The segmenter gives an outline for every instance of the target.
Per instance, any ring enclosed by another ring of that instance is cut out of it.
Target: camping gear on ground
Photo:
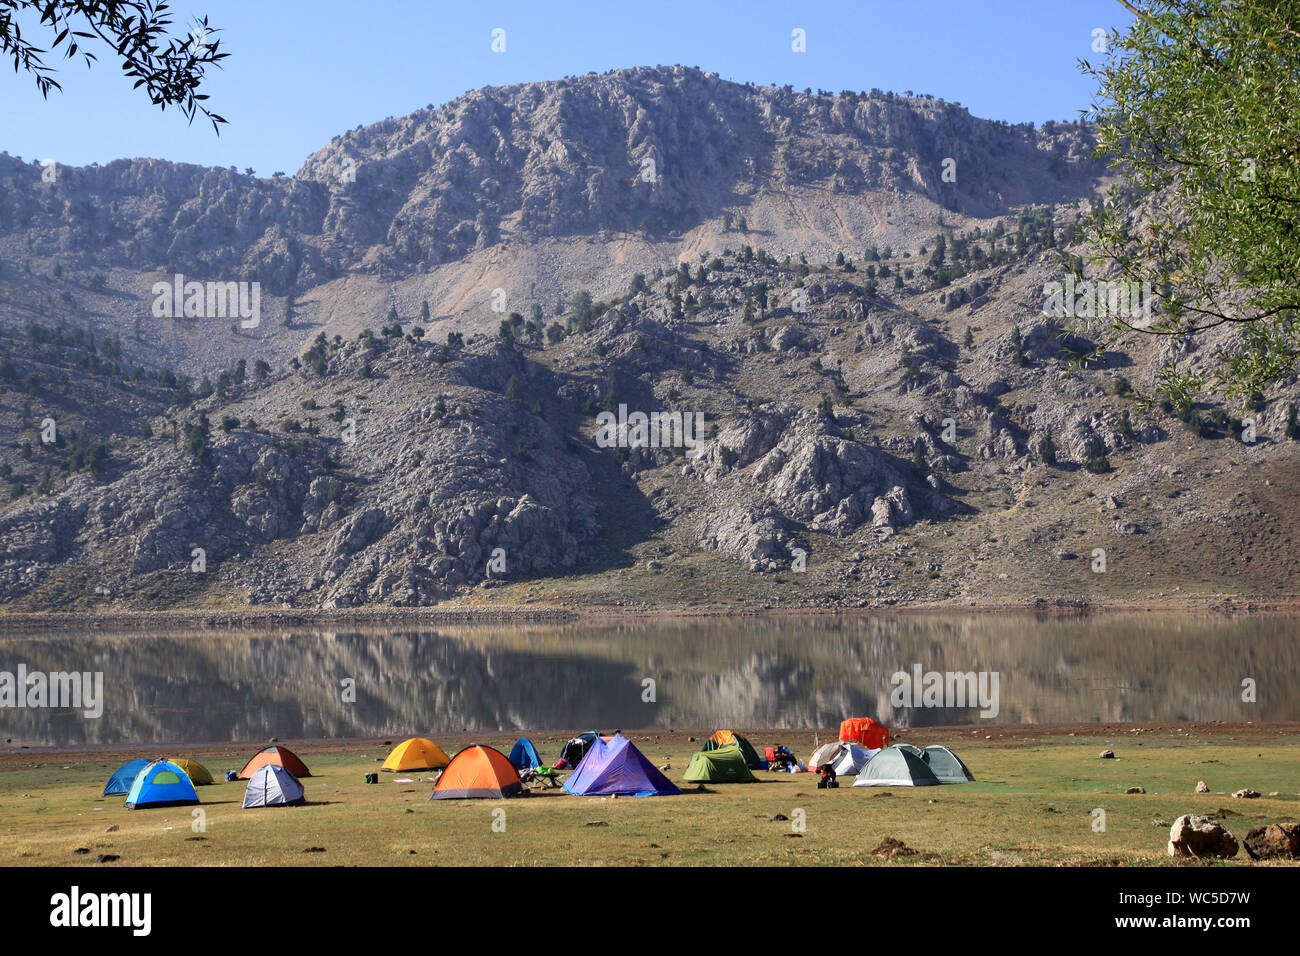
[[[941,783],[962,783],[976,780],[964,762],[956,753],[941,745],[931,745],[926,747],[922,756]]]
[[[393,772],[442,769],[447,766],[451,759],[438,744],[426,738],[417,737],[408,739],[397,745],[390,753],[381,767],[383,771]]]
[[[200,803],[193,784],[185,771],[175,764],[165,760],[158,760],[150,763],[135,776],[124,806],[130,809],[187,805]]]
[[[506,756],[491,747],[473,744],[456,754],[439,777],[429,799],[468,799],[479,798],[496,799],[514,796],[523,792],[524,788],[517,772]]]
[[[820,778],[817,784],[817,789],[822,789],[839,788],[836,772],[829,763],[821,765],[820,772]]]
[[[513,745],[508,758],[511,764],[521,771],[540,766],[541,762],[535,747],[527,737],[522,737]]]
[[[792,765],[797,765],[798,761],[794,754],[787,748],[783,746],[767,747],[768,768],[774,771],[790,771]]]
[[[135,779],[139,772],[149,765],[150,761],[143,759],[135,759],[125,763],[114,772],[107,783],[102,794],[104,796],[128,794]]]
[[[310,777],[311,773],[307,767],[296,754],[284,747],[274,745],[261,750],[251,758],[238,775],[238,779],[251,779],[252,774],[265,764],[275,764],[283,767],[297,778]]]
[[[839,736],[840,741],[847,741],[856,742],[869,749],[881,749],[890,746],[890,733],[888,729],[870,717],[863,718],[850,718],[841,722]]]
[[[566,762],[565,767],[577,766],[593,744],[601,736],[595,731],[587,731],[576,736],[567,742],[561,752],[560,759]]]
[[[536,767],[523,769],[519,771],[521,782],[529,786],[544,786],[549,789],[559,788],[560,784],[559,772],[552,768]]]
[[[901,748],[890,747],[881,750],[875,754],[858,775],[853,787],[875,786],[917,786],[940,785],[938,779],[924,760]]]
[[[680,789],[671,782],[626,738],[617,732],[608,743],[599,739],[587,753],[579,767],[564,781],[564,789],[574,795],[608,795],[631,796],[680,795]]]
[[[693,754],[682,779],[689,782],[734,783],[756,782],[756,779],[750,771],[741,750],[734,745],[711,750],[702,750]]]
[[[238,779],[238,775],[235,771],[231,770],[226,772],[225,779],[228,783],[234,781]]]
[[[367,785],[379,783],[379,776],[378,772],[369,772],[365,774],[364,781]]]
[[[767,769],[767,762],[758,756],[757,752],[746,738],[730,730],[716,730],[700,749],[706,751],[728,746],[737,746],[741,751],[750,769]]]
[[[190,778],[191,782],[197,786],[214,784],[214,779],[206,767],[196,761],[183,758],[170,758],[170,762],[180,767]]]
[[[301,783],[283,767],[275,764],[265,764],[254,773],[247,786],[242,806],[244,808],[254,808],[300,804],[305,802],[305,792]]]

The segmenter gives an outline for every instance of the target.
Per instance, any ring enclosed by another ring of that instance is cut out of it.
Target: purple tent
[[[574,795],[616,795],[627,796],[680,795],[681,791],[658,770],[627,738],[617,734],[607,743],[598,737],[577,768],[564,782],[564,789]]]

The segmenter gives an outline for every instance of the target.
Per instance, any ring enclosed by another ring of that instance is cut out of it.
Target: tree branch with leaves
[[[11,57],[15,73],[30,73],[43,97],[62,89],[45,57],[61,52],[66,60],[79,57],[89,66],[98,60],[94,47],[107,44],[136,89],[142,87],[152,103],[161,109],[176,108],[191,122],[198,114],[208,119],[218,133],[227,120],[206,108],[207,95],[199,91],[207,71],[229,55],[220,51],[220,43],[206,17],[197,20],[185,36],[172,35],[168,4],[154,0],[0,0],[0,56]],[[22,20],[35,21],[37,38],[24,31]]]
[[[1115,265],[1126,280],[1150,283],[1160,314],[1149,324],[1113,319],[1112,331],[1121,338],[1135,335],[1196,336],[1224,326],[1238,330],[1217,352],[1217,385],[1230,395],[1249,396],[1294,375],[1300,356],[1300,162],[1300,0],[1118,0],[1136,16],[1127,32],[1111,32],[1105,61],[1096,67],[1083,60],[1080,67],[1099,81],[1098,102],[1091,111],[1098,124],[1098,151],[1109,157],[1122,180],[1085,222],[1094,263]]]

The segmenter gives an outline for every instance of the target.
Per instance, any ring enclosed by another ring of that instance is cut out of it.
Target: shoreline
[[[1245,722],[1111,721],[1107,722],[933,726],[890,728],[894,742],[941,743],[959,746],[965,741],[975,741],[984,746],[1015,748],[1041,744],[1047,739],[1131,737],[1138,742],[1144,735],[1165,736],[1175,734],[1206,738],[1277,737],[1294,738],[1300,734],[1300,720],[1271,723]],[[247,751],[250,755],[274,742],[300,753],[355,753],[394,746],[406,737],[398,735],[328,738],[267,738],[198,742],[171,741],[138,743],[78,744],[72,746],[0,744],[0,768],[44,758],[64,760],[105,760],[184,752],[190,759]],[[527,736],[540,746],[560,744],[587,728],[495,730],[447,733],[415,731],[414,736],[429,736],[451,754],[475,742],[495,745]],[[752,740],[780,738],[801,757],[815,733],[822,744],[836,739],[837,727],[749,727],[736,730]],[[618,728],[619,732],[635,742],[651,742],[662,745],[703,743],[716,728]],[[615,728],[602,728],[601,733],[610,733]]]
[[[1124,601],[1098,603],[1061,599],[929,603],[900,605],[880,604],[862,608],[828,607],[779,607],[768,605],[658,607],[531,605],[441,605],[425,607],[369,607],[342,609],[255,607],[214,609],[0,612],[0,634],[28,631],[105,630],[143,626],[215,629],[256,626],[552,624],[583,624],[648,619],[779,617],[852,617],[1010,613],[1085,616],[1093,614],[1153,613],[1238,615],[1243,614],[1300,614],[1300,597],[1281,600],[1216,596],[1203,599]]]

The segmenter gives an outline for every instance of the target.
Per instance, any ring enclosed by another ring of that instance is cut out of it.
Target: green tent
[[[943,783],[959,783],[971,781],[975,779],[972,774],[959,756],[944,746],[938,745],[930,745],[925,748],[923,757],[936,777]]]
[[[746,764],[744,755],[738,746],[731,745],[712,750],[700,751],[693,754],[687,769],[682,778],[686,782],[734,783],[757,782]]]
[[[906,750],[896,747],[889,747],[881,750],[872,757],[858,774],[853,787],[876,786],[917,786],[940,785],[939,780],[925,761]]]
[[[728,746],[737,746],[741,751],[747,765],[751,770],[758,769],[766,769],[766,764],[748,740],[742,735],[730,730],[718,730],[701,747],[701,751],[712,751]]]

